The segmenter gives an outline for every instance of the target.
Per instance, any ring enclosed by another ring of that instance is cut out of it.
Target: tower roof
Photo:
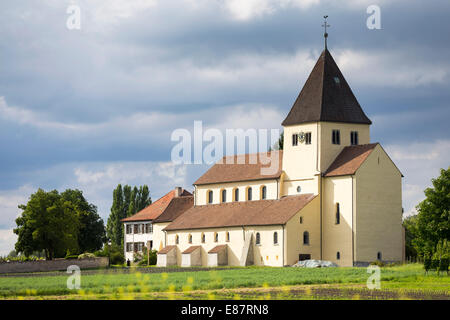
[[[367,117],[358,102],[351,89],[334,60],[329,51],[325,48],[319,58],[288,115],[282,123],[283,126],[293,125],[310,122],[316,122],[320,121],[353,123],[364,124],[371,124],[371,120]]]

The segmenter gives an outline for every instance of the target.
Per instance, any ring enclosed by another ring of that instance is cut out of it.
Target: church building
[[[301,260],[316,259],[331,261],[341,266],[360,266],[374,261],[395,262],[404,260],[404,236],[402,224],[402,174],[380,144],[370,140],[371,121],[364,112],[329,51],[325,47],[290,111],[282,123],[284,130],[283,151],[278,151],[279,171],[269,175],[263,175],[260,170],[267,165],[260,162],[250,165],[249,154],[231,156],[214,165],[194,182],[193,194],[178,188],[135,215],[125,219],[125,249],[127,258],[131,259],[133,251],[139,251],[144,244],[158,250],[158,266],[178,265],[183,266],[244,266],[249,265],[272,266],[290,266]],[[147,224],[152,226],[146,237],[133,232],[145,234]],[[135,246],[133,238],[142,244]],[[239,164],[239,157],[246,164]]]

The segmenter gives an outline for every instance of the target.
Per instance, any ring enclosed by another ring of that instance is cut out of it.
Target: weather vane
[[[324,24],[321,26],[324,27],[324,33],[325,45],[325,49],[327,49],[327,37],[328,39],[327,27],[329,27],[331,26],[327,24],[327,20],[326,20],[328,17],[328,15],[325,15],[324,18]]]

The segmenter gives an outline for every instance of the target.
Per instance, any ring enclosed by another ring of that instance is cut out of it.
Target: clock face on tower
[[[305,141],[305,134],[304,132],[300,132],[298,135],[299,139],[299,142],[302,143]]]

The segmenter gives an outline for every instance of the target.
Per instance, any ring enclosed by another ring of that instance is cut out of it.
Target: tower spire
[[[327,21],[328,15],[325,15],[324,18],[324,24],[321,26],[324,27],[324,37],[325,45],[325,49],[327,49],[327,37],[328,39],[327,27],[329,27],[331,26],[327,24]]]

